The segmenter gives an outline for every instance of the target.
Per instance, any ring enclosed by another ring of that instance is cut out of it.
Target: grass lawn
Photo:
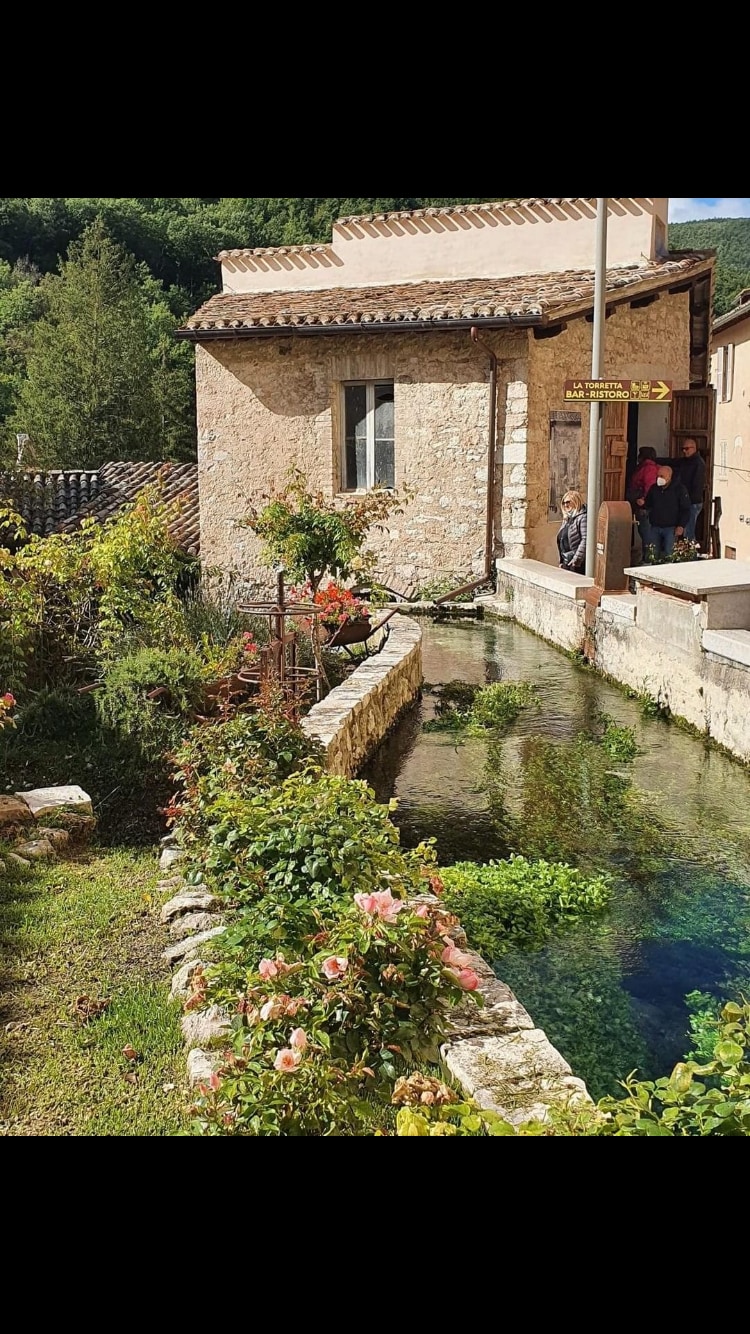
[[[158,1136],[175,1134],[187,1127],[190,1096],[186,1086],[185,1055],[179,1028],[180,1008],[166,1003],[170,981],[168,966],[159,957],[169,938],[158,917],[162,896],[155,891],[157,868],[154,854],[120,849],[89,849],[74,860],[44,865],[16,876],[0,876],[0,1135]],[[127,1046],[138,1054],[133,1060],[122,1054]],[[97,1014],[97,1001],[107,1002]]]

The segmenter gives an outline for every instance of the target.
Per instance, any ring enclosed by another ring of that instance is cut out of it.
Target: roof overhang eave
[[[349,322],[338,324],[243,326],[231,328],[184,328],[176,331],[175,337],[196,343],[218,340],[232,340],[242,338],[301,336],[318,336],[356,332],[399,333],[434,331],[469,331],[473,326],[487,329],[532,328],[542,326],[550,320],[548,314],[496,317],[477,317],[457,319]]]

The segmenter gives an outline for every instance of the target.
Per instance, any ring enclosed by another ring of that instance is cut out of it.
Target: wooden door
[[[673,392],[670,415],[670,456],[680,460],[682,441],[687,437],[694,438],[706,465],[703,510],[698,520],[697,536],[704,552],[709,550],[708,538],[711,521],[713,478],[715,411],[715,389],[711,386],[703,388]]]
[[[601,500],[622,501],[625,497],[625,485],[628,445],[627,439],[628,407],[627,402],[612,402],[603,404],[602,421],[602,452],[603,458]]]

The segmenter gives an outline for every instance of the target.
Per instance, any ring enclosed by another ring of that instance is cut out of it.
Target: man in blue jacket
[[[645,498],[644,507],[649,515],[650,545],[654,553],[654,560],[658,563],[660,556],[670,556],[674,550],[675,539],[683,536],[691,516],[691,503],[688,491],[680,480],[674,478],[672,468],[668,466],[661,466],[656,481],[649,490]]]

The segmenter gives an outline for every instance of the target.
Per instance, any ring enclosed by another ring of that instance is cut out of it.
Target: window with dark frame
[[[348,382],[343,385],[343,411],[344,433],[342,471],[343,489],[350,491],[365,491],[380,487],[395,488],[395,445],[394,382],[383,380]]]

